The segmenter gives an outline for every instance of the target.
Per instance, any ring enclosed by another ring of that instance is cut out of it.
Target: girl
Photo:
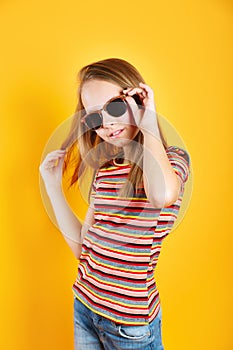
[[[159,295],[154,277],[154,272],[160,252],[163,239],[168,235],[178,215],[184,191],[184,186],[190,171],[188,153],[183,149],[168,145],[158,122],[154,101],[153,91],[145,82],[137,70],[129,63],[121,59],[106,59],[83,67],[79,73],[78,103],[69,135],[60,149],[49,153],[40,166],[40,171],[60,229],[66,241],[79,261],[77,280],[73,284],[74,306],[75,349],[86,350],[110,349],[163,350],[161,335],[161,311]],[[72,164],[76,162],[70,185],[75,183],[85,174],[88,167],[94,170],[90,196],[90,203],[83,226],[65,201],[61,183],[64,171]]]

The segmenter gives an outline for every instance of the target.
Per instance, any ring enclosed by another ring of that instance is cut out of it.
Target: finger
[[[63,157],[60,158],[55,158],[47,160],[46,160],[41,164],[41,168],[42,167],[45,169],[49,169],[56,168],[61,160],[63,163],[64,159]]]
[[[133,88],[125,92],[129,95],[132,95],[136,93],[142,93],[143,91],[143,89],[141,88],[136,87],[134,88]]]
[[[59,160],[63,158],[56,157],[56,158],[51,159],[47,159],[42,163],[46,166],[47,166],[51,167],[56,166]]]
[[[148,86],[148,85],[141,82],[139,84],[147,93],[149,97],[153,97],[154,93],[153,94],[153,89]]]
[[[54,152],[49,152],[51,153],[47,154],[46,159],[50,160],[58,158],[65,157],[66,153],[58,151],[52,151]]]
[[[137,105],[134,99],[129,95],[127,95],[125,99],[126,99],[126,100],[129,104],[130,106],[134,105],[132,106],[137,107]]]
[[[144,99],[144,98],[148,98],[148,94],[147,91],[144,90],[140,88],[135,88],[132,90],[125,94],[132,96],[136,94],[140,96],[140,97]]]
[[[62,167],[64,162],[64,158],[60,158],[58,161],[58,162],[57,166]]]
[[[50,155],[57,155],[55,154],[59,155],[63,155],[64,153],[64,155],[68,152],[65,150],[57,150],[53,151],[47,154]]]

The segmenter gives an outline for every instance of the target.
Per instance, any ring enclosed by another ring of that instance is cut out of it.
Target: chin
[[[118,138],[120,139],[116,139],[108,141],[110,143],[117,146],[122,147],[128,146],[132,140],[133,139],[126,139]]]

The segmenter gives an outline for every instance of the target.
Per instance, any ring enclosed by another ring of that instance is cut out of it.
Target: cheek
[[[97,130],[95,131],[98,136],[103,139],[105,134],[104,130],[100,129],[101,130]]]
[[[118,118],[117,119],[117,123],[120,124],[124,125],[128,125],[129,127],[137,125],[135,123],[135,121],[133,115],[129,112],[126,113],[122,116]]]

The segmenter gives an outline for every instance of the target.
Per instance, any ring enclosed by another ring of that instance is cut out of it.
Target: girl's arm
[[[160,139],[152,134],[145,131],[143,132],[144,138],[143,173],[144,186],[147,197],[153,206],[160,208],[170,206],[178,199],[181,188],[181,180],[174,170],[167,156],[166,152]]]
[[[87,211],[86,216],[81,229],[81,242],[82,242],[90,226],[92,226],[94,223],[94,209],[90,207],[89,207]],[[82,244],[77,243],[67,236],[63,234],[64,238],[69,246],[73,252],[76,258],[79,259],[82,251]]]
[[[91,207],[88,211],[83,226],[82,225],[70,207],[65,198],[62,188],[62,170],[64,158],[66,152],[61,150],[57,150],[48,154],[45,159],[40,166],[40,172],[45,184],[45,187],[54,211],[58,226],[66,241],[70,247],[76,257],[79,258],[81,253],[82,241],[88,227],[92,224],[93,220],[93,210]]]
[[[143,172],[143,176],[144,186],[147,197],[154,207],[160,208],[168,206],[172,204],[178,199],[182,184],[181,180],[172,167],[162,143],[157,122],[154,100],[153,90],[147,85],[143,83],[140,83],[138,88],[129,88],[124,90],[123,92],[128,95],[128,100],[134,112],[135,121],[144,136]],[[142,114],[132,97],[135,93],[139,94],[143,105],[145,107]]]

